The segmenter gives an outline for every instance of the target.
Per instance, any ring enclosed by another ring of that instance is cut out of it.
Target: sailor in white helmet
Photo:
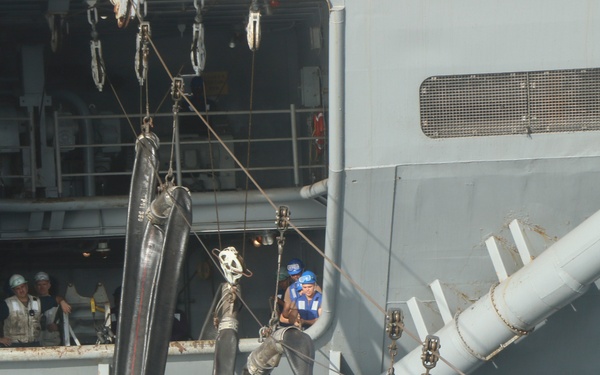
[[[21,274],[13,274],[9,280],[9,284],[15,295],[5,299],[5,303],[0,303],[0,321],[4,321],[4,337],[0,338],[0,344],[13,347],[25,347],[40,346],[39,340],[40,334],[40,318],[47,307],[43,306],[39,298],[29,295],[27,281]]]
[[[41,346],[56,346],[61,345],[61,339],[60,328],[57,323],[61,315],[57,314],[59,305],[61,308],[63,313],[71,313],[71,307],[62,296],[50,296],[50,289],[52,286],[49,275],[45,272],[39,272],[34,276],[35,288],[38,297],[44,306],[51,306],[43,314],[41,321],[41,325],[40,342]]]

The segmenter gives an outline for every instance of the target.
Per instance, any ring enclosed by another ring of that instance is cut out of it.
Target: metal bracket
[[[193,26],[193,41],[192,41],[190,57],[191,57],[191,62],[196,75],[200,75],[203,70],[204,70],[206,62],[206,51],[204,39],[204,28],[202,23],[196,22]]]
[[[421,357],[423,365],[426,369],[426,372],[422,375],[427,375],[431,369],[435,367],[440,357],[439,352],[440,346],[441,348],[439,337],[431,335],[428,335],[423,345],[422,353]]]
[[[139,30],[136,40],[135,68],[137,77],[141,87],[147,79],[148,65],[148,60],[149,50],[148,45],[151,34],[150,26],[149,22],[144,21],[140,23]]]
[[[402,310],[395,310],[389,309],[387,315],[388,322],[386,326],[386,331],[391,340],[397,340],[401,337],[403,330],[403,320],[404,318]]]
[[[248,24],[246,29],[247,35],[247,39],[249,47],[251,51],[255,51],[259,48],[261,35],[260,22],[260,11],[251,9],[249,13],[249,19]]]

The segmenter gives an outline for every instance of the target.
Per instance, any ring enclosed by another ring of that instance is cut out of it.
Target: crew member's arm
[[[289,320],[289,316],[292,311],[292,310],[296,310],[296,305],[294,300],[293,302],[291,296],[290,292],[290,288],[293,286],[289,286],[286,290],[284,297],[284,305],[283,310],[281,316]]]
[[[55,296],[57,303],[61,308],[64,313],[71,313],[71,307],[68,303],[64,298],[60,296]]]

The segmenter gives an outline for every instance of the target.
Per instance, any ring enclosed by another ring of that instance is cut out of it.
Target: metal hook
[[[91,56],[91,66],[93,79],[96,86],[101,93],[102,91],[105,80],[104,64],[102,54],[101,41],[97,40],[90,40]]]
[[[206,62],[206,50],[204,40],[204,29],[202,23],[198,22],[193,24],[193,39],[191,49],[191,62],[196,75],[200,75],[203,70],[204,70]]]
[[[142,133],[147,134],[150,132],[150,128],[154,127],[153,126],[152,118],[148,116],[146,116],[145,118],[144,116],[143,122],[141,126]]]
[[[149,52],[148,43],[151,35],[150,26],[148,22],[144,21],[139,24],[139,31],[136,38],[136,43],[135,66],[136,74],[141,87],[147,79],[148,63],[148,58]]]

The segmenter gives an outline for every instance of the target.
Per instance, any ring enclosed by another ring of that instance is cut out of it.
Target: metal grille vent
[[[567,70],[490,74],[430,77],[424,81],[420,89],[421,130],[429,137],[438,138],[483,136],[600,130],[600,68],[580,70]]]

